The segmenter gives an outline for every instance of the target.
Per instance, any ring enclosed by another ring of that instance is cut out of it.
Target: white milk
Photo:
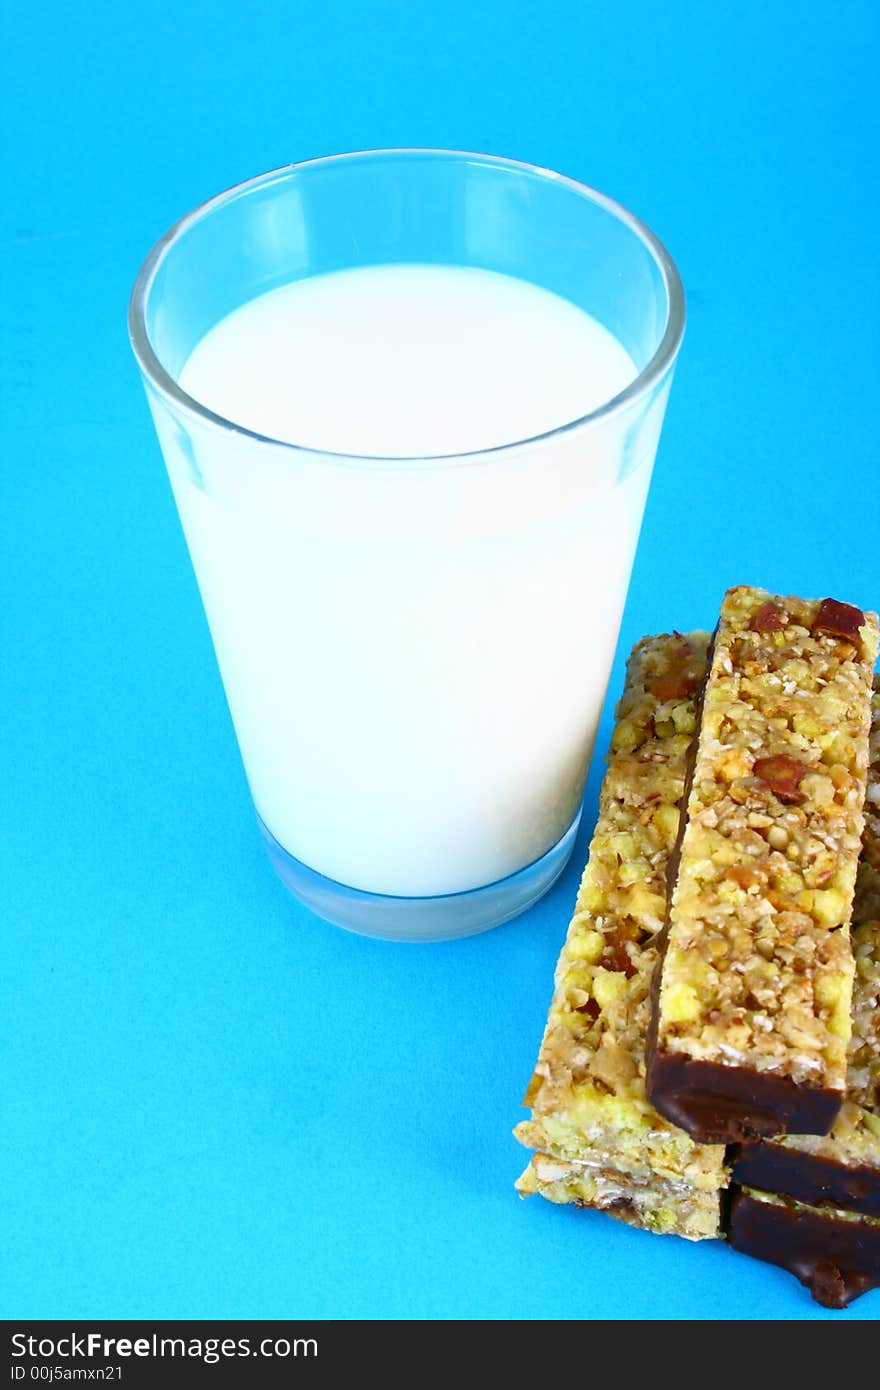
[[[486,449],[533,437],[583,416],[616,395],[638,374],[628,353],[610,333],[570,302],[521,280],[491,272],[446,266],[388,265],[312,277],[285,286],[245,304],[210,331],[191,354],[180,379],[185,391],[224,417],[270,437],[311,448],[348,454],[398,458],[450,454]]]
[[[537,859],[561,837],[577,810],[615,644],[664,401],[630,440],[619,418],[589,430],[565,431],[508,453],[448,462],[380,462],[488,449],[539,435],[593,410],[632,382],[637,370],[621,344],[587,314],[549,292],[496,273],[446,267],[395,265],[325,274],[272,291],[229,314],[198,343],[180,375],[182,389],[224,418],[301,449],[268,447],[194,421],[188,436],[153,402],[257,811],[285,850],[322,874],[352,887],[399,896],[452,893],[493,882]],[[309,449],[372,456],[358,460],[326,458]]]

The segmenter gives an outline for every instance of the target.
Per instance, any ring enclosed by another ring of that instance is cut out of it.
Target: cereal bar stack
[[[794,1269],[820,1300],[837,1307],[880,1280],[880,702],[875,696],[873,765],[868,779],[871,681],[878,643],[877,618],[836,600],[807,601],[740,586],[727,593],[713,640],[700,633],[642,639],[630,658],[588,863],[563,951],[538,1064],[525,1099],[533,1114],[515,1132],[535,1152],[517,1188],[561,1202],[600,1208],[647,1229],[701,1239],[729,1230],[730,1244]]]

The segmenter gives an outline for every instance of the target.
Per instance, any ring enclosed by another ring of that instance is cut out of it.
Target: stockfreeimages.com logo
[[[162,1337],[155,1333],[141,1337],[108,1337],[98,1331],[80,1335],[73,1333],[55,1338],[45,1337],[39,1338],[22,1333],[12,1334],[12,1356],[41,1362],[76,1359],[99,1359],[110,1364],[131,1358],[152,1359],[171,1358],[200,1360],[207,1364],[214,1364],[224,1359],[259,1357],[267,1358],[318,1357],[318,1344],[316,1338],[263,1338],[255,1341],[249,1337],[235,1338]],[[12,1379],[25,1379],[29,1369],[19,1362],[12,1367]],[[36,1367],[32,1366],[30,1372],[32,1378]]]

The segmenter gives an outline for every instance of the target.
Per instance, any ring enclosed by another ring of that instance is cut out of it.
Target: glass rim
[[[141,266],[133,286],[128,307],[128,331],[133,352],[145,380],[177,408],[217,428],[252,441],[339,464],[372,464],[384,467],[467,463],[522,450],[549,439],[583,430],[623,411],[648,394],[673,364],[682,341],[686,317],[684,289],[677,267],[663,243],[643,221],[613,198],[583,182],[544,167],[498,155],[431,147],[392,147],[343,152],[294,162],[241,181],[200,203],[173,224],[154,244]],[[538,177],[546,182],[562,185],[611,214],[643,243],[659,269],[667,295],[666,327],[659,343],[646,365],[624,389],[588,413],[534,435],[488,447],[454,453],[398,456],[342,453],[275,438],[227,419],[184,391],[156,355],[146,327],[146,309],[156,275],[169,251],[191,228],[233,199],[309,168],[369,160],[422,157],[439,161],[472,161]]]

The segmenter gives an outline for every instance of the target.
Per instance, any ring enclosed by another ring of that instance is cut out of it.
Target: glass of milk
[[[423,941],[470,935],[520,914],[551,886],[570,855],[685,314],[676,267],[656,237],[621,205],[570,178],[506,159],[438,150],[392,150],[326,157],[264,174],[215,197],[178,222],[152,249],[133,288],[129,326],[205,609],[260,827],[273,866],[298,899],[329,921],[372,936]]]

